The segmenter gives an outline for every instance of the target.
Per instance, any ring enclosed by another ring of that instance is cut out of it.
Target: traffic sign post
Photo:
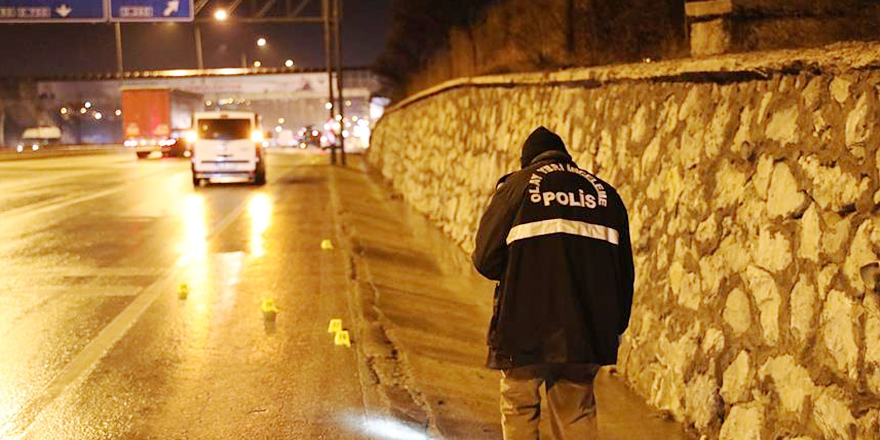
[[[0,0],[0,23],[86,23],[107,22],[109,14],[107,4],[104,0]]]
[[[109,0],[110,8],[110,21],[119,22],[157,22],[180,21],[193,21],[194,15],[193,0]]]

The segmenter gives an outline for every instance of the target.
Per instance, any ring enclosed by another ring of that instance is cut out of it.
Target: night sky
[[[113,24],[36,24],[18,25],[0,24],[0,76],[39,76],[105,72],[116,71],[115,37]],[[259,59],[265,67],[280,67],[289,57],[301,68],[324,68],[323,26],[318,23],[252,24],[228,22],[224,23],[200,23],[205,68],[241,67],[241,53],[246,53],[249,63]],[[125,70],[196,68],[194,25],[190,23],[129,24],[122,23],[122,35]],[[345,66],[370,66],[382,50],[390,23],[388,0],[343,0],[342,41]],[[312,0],[302,16],[320,16],[320,0]],[[227,3],[221,0],[212,0],[198,16],[209,16],[217,8]],[[264,36],[269,42],[263,49],[256,46],[256,39]]]

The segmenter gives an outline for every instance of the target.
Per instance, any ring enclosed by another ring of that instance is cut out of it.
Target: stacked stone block
[[[858,269],[880,256],[880,70],[869,68],[853,70],[812,66],[761,72],[762,76],[670,76],[619,81],[566,81],[518,84],[516,75],[494,84],[455,87],[414,101],[387,114],[375,129],[369,159],[415,208],[422,212],[470,252],[479,218],[500,176],[517,168],[522,140],[541,124],[561,134],[577,163],[615,185],[629,209],[637,275],[634,311],[620,350],[618,370],[651,404],[713,439],[870,440],[880,439],[880,296],[866,291]]]

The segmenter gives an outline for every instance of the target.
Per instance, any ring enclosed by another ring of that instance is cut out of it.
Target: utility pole
[[[340,12],[341,0],[332,0],[334,4],[333,11],[333,17],[335,40],[335,63],[337,71],[338,112],[340,116],[340,133],[339,137],[340,143],[341,164],[346,166],[345,139],[344,133],[345,131],[345,124],[344,111],[345,103],[343,95],[343,74],[342,51],[340,29]]]
[[[0,147],[4,146],[5,142],[5,103],[0,99]]]
[[[331,48],[332,48],[331,41],[330,6],[329,0],[322,0],[322,6],[325,34],[325,58],[328,75],[328,79],[329,101],[330,105],[329,112],[331,123],[331,131],[333,122],[335,122],[334,105],[334,93],[333,88],[334,84],[333,77],[333,68]],[[335,142],[331,145],[331,165],[336,165],[336,145]]]
[[[117,60],[117,70],[120,75],[124,72],[123,67],[122,37],[121,36],[121,26],[120,22],[116,22],[115,25],[116,50]]]
[[[199,24],[195,24],[195,35],[197,63],[197,68],[202,71],[204,68],[201,33]]]

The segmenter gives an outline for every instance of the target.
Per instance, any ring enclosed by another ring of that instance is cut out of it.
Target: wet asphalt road
[[[321,239],[334,238],[335,228],[329,196],[326,155],[270,154],[267,186],[232,185],[193,189],[187,160],[136,160],[133,154],[106,155],[0,162],[0,399],[0,438],[53,439],[242,439],[366,439],[363,399],[355,349],[335,346],[326,328],[331,317],[351,322],[346,294],[346,260],[338,251],[321,251]],[[264,321],[260,306],[267,297],[274,300],[280,310],[274,327]],[[181,283],[190,287],[187,299],[179,300],[176,291]]]

